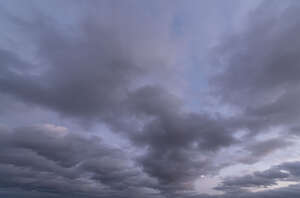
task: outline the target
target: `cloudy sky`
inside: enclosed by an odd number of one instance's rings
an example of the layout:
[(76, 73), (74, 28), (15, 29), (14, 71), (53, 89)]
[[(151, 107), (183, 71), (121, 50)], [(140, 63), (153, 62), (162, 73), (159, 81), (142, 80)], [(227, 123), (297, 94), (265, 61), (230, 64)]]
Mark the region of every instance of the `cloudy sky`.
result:
[(0, 197), (13, 198), (259, 198), (300, 198), (300, 0), (201, 0), (180, 1), (174, 0), (158, 1), (54, 0), (43, 1), (37, 0), (5, 0), (0, 3)]

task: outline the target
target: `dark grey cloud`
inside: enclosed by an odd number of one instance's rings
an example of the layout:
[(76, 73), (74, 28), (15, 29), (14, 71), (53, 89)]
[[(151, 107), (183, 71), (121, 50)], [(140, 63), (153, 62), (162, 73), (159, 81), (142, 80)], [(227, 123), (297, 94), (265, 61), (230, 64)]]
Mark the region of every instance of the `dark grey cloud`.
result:
[[(133, 31), (134, 36), (122, 29), (123, 18), (116, 13), (111, 22), (103, 24), (97, 20), (98, 15), (84, 18), (81, 23), (74, 25), (79, 32), (75, 32), (68, 28), (61, 28), (54, 19), (38, 12), (33, 20), (17, 19), (10, 17), (15, 24), (22, 27), (26, 38), (30, 40), (36, 51), (38, 57), (36, 63), (28, 63), (12, 51), (7, 52), (9, 60), (2, 62), (2, 73), (0, 79), (0, 89), (1, 93), (13, 96), (20, 101), (52, 110), (64, 116), (78, 119), (87, 122), (100, 121), (129, 139), (134, 146), (145, 150), (143, 155), (138, 158), (137, 162), (145, 173), (159, 181), (161, 186), (157, 189), (168, 192), (178, 190), (192, 189), (194, 180), (202, 174), (209, 172), (214, 172), (223, 165), (213, 165), (211, 158), (220, 148), (228, 146), (236, 142), (232, 132), (221, 125), (221, 118), (214, 118), (207, 114), (185, 112), (183, 102), (167, 84), (162, 83), (162, 75), (169, 76), (171, 81), (177, 76), (170, 69), (177, 71), (176, 66), (171, 64), (168, 56), (176, 56), (172, 49), (176, 52), (178, 47), (170, 42), (172, 34), (166, 38), (154, 29), (150, 29), (138, 23), (127, 21), (129, 28), (139, 28)], [(39, 138), (25, 143), (23, 137), (15, 137), (20, 139), (22, 146), (33, 150), (39, 154), (47, 157), (66, 168), (79, 162), (81, 158), (75, 154), (69, 156), (69, 151), (56, 140), (46, 140)], [(93, 179), (105, 180), (110, 185), (125, 188), (135, 181), (128, 181), (129, 173), (122, 175), (126, 181), (121, 180), (120, 174), (116, 176), (96, 175)], [(92, 160), (93, 164), (82, 162), (81, 166), (94, 172), (114, 172), (101, 167), (100, 163), (111, 163), (108, 159), (103, 162), (96, 160)], [(67, 152), (52, 152), (57, 148)], [(78, 143), (80, 148), (89, 143)], [(24, 64), (30, 68), (23, 71)], [(157, 23), (148, 26), (156, 28)], [(70, 140), (67, 145), (72, 144), (74, 140)]]
[(299, 44), (297, 39), (299, 32), (299, 21), (298, 19), (299, 3), (295, 1), (288, 1), (284, 2), (276, 1), (272, 3), (265, 1), (258, 8), (250, 14), (248, 22), (242, 33), (233, 35), (216, 49), (219, 62), (223, 67), (219, 75), (213, 81), (218, 88), (218, 94), (224, 102), (242, 110), (243, 114), (239, 120), (241, 125), (250, 129), (255, 132), (259, 132), (262, 128), (286, 125), (289, 127), (298, 123), (298, 118), (299, 112), (297, 107), (299, 99), (299, 80), (298, 76), (300, 72), (299, 68)]
[(257, 162), (261, 159), (265, 157), (274, 152), (279, 151), (285, 148), (293, 145), (294, 143), (283, 138), (284, 137), (280, 137), (278, 138), (273, 138), (266, 140), (260, 141), (254, 140), (254, 141), (247, 144), (243, 149), (249, 154), (241, 156), (240, 162), (248, 164), (252, 164)]
[[(245, 131), (245, 135), (241, 138), (243, 150), (246, 154), (241, 157), (237, 157), (238, 161), (249, 164), (255, 163), (272, 153), (283, 150), (292, 144), (299, 132), (297, 129), (299, 124), (299, 81), (298, 77), (300, 73), (299, 66), (299, 45), (297, 37), (299, 33), (299, 3), (295, 1), (275, 1), (271, 3), (267, 1), (262, 1), (261, 5), (249, 14), (247, 22), (240, 32), (226, 37), (213, 49), (212, 53), (213, 61), (218, 60), (212, 63), (219, 66), (217, 74), (211, 80), (211, 84), (214, 89), (214, 96), (219, 97), (221, 106), (228, 105), (233, 114), (228, 120), (227, 125), (234, 130), (236, 129)], [(259, 140), (261, 136), (268, 137), (267, 140)]]
[[(18, 103), (57, 113), (58, 117), (74, 120), (86, 126), (94, 126), (100, 123), (105, 125), (119, 136), (128, 140), (130, 148), (136, 150), (135, 154), (106, 145), (101, 139), (84, 132), (79, 134), (71, 132), (64, 128), (50, 125), (19, 127), (11, 129), (1, 128), (0, 150), (0, 195), (11, 197), (42, 197), (158, 197), (260, 197), (285, 196), (296, 197), (299, 193), (294, 186), (255, 193), (244, 190), (245, 187), (275, 186), (278, 180), (298, 181), (298, 163), (286, 163), (263, 172), (256, 172), (246, 176), (226, 179), (217, 189), (226, 192), (222, 195), (195, 195), (194, 182), (202, 175), (215, 175), (223, 167), (239, 163), (253, 164), (270, 154), (291, 145), (290, 136), (298, 133), (299, 79), (298, 41), (299, 29), (298, 14), (299, 4), (294, 1), (269, 3), (265, 1), (249, 16), (249, 20), (243, 32), (220, 42), (213, 55), (222, 60), (218, 64), (224, 66), (212, 81), (222, 104), (229, 105), (239, 110), (238, 116), (227, 117), (209, 112), (190, 112), (186, 110), (186, 103), (181, 91), (184, 73), (178, 64), (186, 57), (187, 50), (178, 36), (185, 34), (176, 32), (173, 11), (178, 10), (166, 2), (157, 7), (156, 3), (127, 3), (100, 2), (93, 4), (80, 2), (76, 5), (70, 1), (59, 4), (63, 9), (46, 11), (42, 4), (32, 9), (30, 17), (18, 16), (14, 13), (5, 12), (4, 17), (10, 25), (17, 29), (11, 37), (19, 45), (28, 45), (28, 52), (22, 52), (7, 46), (0, 47), (0, 102), (9, 106), (0, 111), (2, 116)], [(237, 147), (246, 152), (243, 156), (234, 158), (231, 162), (216, 160), (216, 156), (221, 156), (223, 150)], [(276, 138), (259, 139), (256, 135), (269, 135), (269, 129), (279, 127), (285, 128)], [(241, 129), (246, 130), (247, 134), (239, 138), (237, 132)], [(66, 8), (70, 8), (72, 14), (61, 17)], [(29, 53), (33, 57), (29, 58), (23, 54)], [(54, 2), (54, 7), (58, 7), (58, 3)]]
[[(259, 171), (252, 174), (247, 175), (238, 177), (225, 178), (221, 185), (215, 188), (228, 193), (248, 194), (247, 196), (251, 197), (262, 196), (264, 195), (268, 197), (272, 195), (276, 192), (279, 194), (274, 197), (284, 197), (286, 192), (287, 191), (292, 190), (300, 184), (292, 184), (287, 187), (282, 187), (275, 190), (265, 190), (265, 192), (259, 193), (251, 193), (245, 188), (265, 187), (263, 188), (272, 187), (279, 185), (278, 182), (283, 181), (288, 182), (286, 181), (300, 182), (299, 171), (300, 167), (299, 165), (299, 161), (295, 161), (293, 162), (289, 162), (283, 163), (279, 165), (274, 166), (264, 171)], [(293, 196), (299, 195), (297, 190)]]
[(154, 188), (157, 188), (157, 183), (155, 179), (146, 175), (126, 153), (118, 149), (107, 146), (98, 137), (86, 137), (67, 130), (63, 128), (50, 125), (44, 125), (42, 126), (30, 126), (9, 130), (1, 129), (1, 152), (0, 171), (1, 177), (0, 184), (3, 189), (16, 189), (22, 191), (30, 191), (47, 196), (47, 194), (60, 197), (125, 197), (135, 197), (144, 196), (159, 197), (159, 192)]
[[(61, 35), (62, 33), (54, 30), (46, 24), (42, 24), (40, 27), (36, 27), (41, 38), (38, 41), (39, 55), (45, 59), (41, 66), (47, 71), (40, 75), (26, 74), (13, 71), (17, 65), (17, 69), (25, 67), (21, 64), (10, 61), (11, 68), (5, 61), (3, 64), (4, 70), (1, 74), (1, 88), (2, 92), (13, 94), (15, 96), (31, 103), (38, 104), (51, 108), (68, 115), (77, 116), (92, 116), (96, 114), (100, 116), (101, 112), (108, 113), (116, 108), (124, 96), (129, 86), (129, 82), (140, 70), (135, 63), (131, 62), (129, 54), (124, 55), (128, 50), (117, 41), (117, 36), (112, 32), (108, 30), (97, 29), (97, 27), (87, 27), (83, 38), (75, 38), (69, 42), (69, 37)], [(48, 29), (53, 30), (48, 33)], [(51, 66), (43, 66), (47, 64)]]
[(228, 130), (218, 123), (218, 119), (205, 114), (189, 113), (184, 112), (181, 108), (179, 100), (158, 87), (145, 87), (130, 95), (130, 100), (132, 108), (136, 110), (139, 114), (148, 115), (152, 118), (135, 134), (131, 138), (136, 145), (146, 147), (148, 151), (145, 156), (141, 157), (140, 161), (147, 172), (161, 180), (163, 184), (170, 184), (175, 185), (177, 189), (186, 185), (186, 183), (191, 183), (196, 178), (210, 170), (213, 171), (215, 167), (210, 161), (210, 156), (220, 148), (228, 146), (237, 142), (232, 136), (232, 132)]
[(283, 187), (279, 189), (269, 190), (264, 191), (260, 192), (237, 192), (232, 194), (228, 194), (217, 196), (204, 195), (198, 196), (193, 196), (191, 197), (202, 198), (232, 198), (230, 197), (239, 198), (284, 198), (288, 197), (295, 198), (299, 197), (299, 185), (291, 185), (288, 187)]

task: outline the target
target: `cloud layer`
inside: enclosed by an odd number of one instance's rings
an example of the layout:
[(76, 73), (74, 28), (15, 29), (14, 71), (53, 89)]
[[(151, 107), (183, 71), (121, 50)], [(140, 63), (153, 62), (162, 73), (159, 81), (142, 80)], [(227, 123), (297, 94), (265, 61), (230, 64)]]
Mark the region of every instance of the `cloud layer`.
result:
[[(24, 9), (16, 10), (16, 2), (2, 4), (3, 23), (7, 29), (1, 37), (0, 60), (0, 103), (7, 105), (0, 112), (6, 119), (0, 120), (0, 177), (0, 194), (6, 197), (104, 197), (153, 197), (166, 198), (171, 197), (218, 198), (234, 197), (238, 198), (263, 197), (296, 197), (300, 195), (298, 188), (300, 166), (296, 155), (287, 158), (288, 149), (298, 148), (299, 111), (298, 76), (300, 72), (298, 52), (299, 48), (297, 37), (299, 30), (298, 12), (300, 4), (293, 1), (258, 2), (254, 5), (242, 3), (232, 9), (219, 2), (191, 2), (191, 6), (179, 3), (145, 2), (116, 3), (108, 1), (89, 3), (68, 1), (61, 3), (57, 1), (47, 4), (31, 1)], [(228, 13), (228, 17), (237, 29), (227, 34), (211, 25), (215, 20), (223, 24), (224, 13)], [(190, 91), (196, 87), (208, 91), (201, 95), (203, 102), (199, 102), (200, 111), (192, 111)], [(234, 176), (222, 176), (224, 170), (235, 166), (242, 168), (246, 166), (253, 167), (253, 171), (239, 175), (233, 170), (228, 172)], [(217, 5), (222, 12), (215, 13), (202, 20), (196, 11), (197, 7), (214, 11)], [(200, 70), (202, 78), (196, 83), (186, 76), (194, 76), (188, 72)], [(214, 189), (205, 185), (204, 178), (211, 178), (215, 184)], [(202, 181), (206, 191), (197, 190), (196, 184)], [(26, 118), (21, 118), (22, 124), (17, 123), (19, 113), (26, 113)], [(277, 182), (295, 182), (284, 187)], [(282, 155), (287, 157), (280, 162), (275, 155)], [(209, 32), (197, 30), (199, 27), (208, 28)], [(238, 16), (247, 16), (239, 21), (233, 20)], [(265, 166), (264, 170), (256, 170), (257, 166)], [(208, 33), (219, 30), (213, 37)], [(264, 187), (264, 191), (254, 191)], [(67, 7), (71, 12), (65, 14)], [(275, 162), (269, 164), (266, 159)], [(211, 190), (216, 193), (208, 195)], [(11, 35), (5, 36), (8, 31)]]

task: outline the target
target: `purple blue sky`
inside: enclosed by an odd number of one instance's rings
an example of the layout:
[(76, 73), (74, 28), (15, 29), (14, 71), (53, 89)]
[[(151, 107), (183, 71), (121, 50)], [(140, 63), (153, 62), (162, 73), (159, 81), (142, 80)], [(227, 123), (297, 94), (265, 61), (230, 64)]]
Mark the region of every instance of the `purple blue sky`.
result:
[(44, 1), (36, 0), (5, 0), (0, 3), (0, 197), (13, 198), (239, 198), (300, 198), (300, 38), (300, 2), (296, 0), (225, 0), (155, 1), (53, 0)]

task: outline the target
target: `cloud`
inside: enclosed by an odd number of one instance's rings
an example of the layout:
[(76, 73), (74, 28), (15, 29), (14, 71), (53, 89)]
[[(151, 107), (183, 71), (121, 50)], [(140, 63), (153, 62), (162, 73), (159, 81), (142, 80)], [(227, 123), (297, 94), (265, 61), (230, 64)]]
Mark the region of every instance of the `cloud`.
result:
[(277, 138), (273, 138), (266, 140), (260, 141), (254, 140), (251, 144), (251, 142), (246, 145), (244, 149), (247, 152), (249, 152), (249, 155), (243, 155), (240, 160), (242, 163), (251, 164), (258, 162), (261, 159), (272, 153), (274, 153), (279, 150), (281, 150), (285, 148), (293, 145), (293, 142), (287, 140), (281, 137)]
[[(237, 177), (225, 178), (221, 185), (215, 188), (215, 189), (227, 192), (227, 194), (235, 193), (237, 197), (261, 197), (259, 196), (268, 197), (283, 197), (288, 196), (294, 197), (299, 196), (299, 191), (295, 190), (298, 186), (299, 188), (299, 184), (292, 184), (286, 187), (280, 187), (279, 181), (283, 181), (286, 182), (291, 181), (300, 183), (300, 174), (299, 169), (300, 171), (299, 161), (295, 161), (293, 162), (286, 162), (272, 167), (264, 171), (259, 171), (243, 176)], [(247, 190), (250, 188), (256, 189), (254, 188), (261, 187), (267, 188), (263, 191), (254, 193)], [(278, 186), (278, 189), (269, 190), (268, 187), (274, 187)]]
[(96, 137), (86, 137), (70, 131), (63, 135), (59, 134), (61, 132), (60, 128), (43, 124), (42, 126), (30, 126), (18, 128), (10, 130), (1, 130), (1, 150), (0, 154), (1, 158), (0, 170), (1, 178), (1, 187), (5, 189), (14, 188), (21, 190), (36, 192), (38, 194), (42, 193), (69, 197), (78, 195), (88, 197), (95, 197), (95, 194), (100, 197), (108, 197), (114, 195), (114, 197), (122, 197), (129, 193), (133, 196), (159, 196), (159, 192), (156, 190), (157, 184), (156, 180), (144, 173), (124, 151), (105, 145), (102, 140)]
[[(213, 172), (222, 166), (215, 166), (211, 163), (214, 153), (218, 152), (220, 148), (228, 146), (236, 142), (231, 132), (219, 123), (222, 118), (216, 118), (204, 113), (189, 113), (184, 110), (184, 103), (174, 87), (181, 86), (172, 79), (179, 79), (176, 74), (179, 69), (176, 64), (180, 63), (177, 53), (184, 57), (184, 52), (173, 38), (171, 33), (162, 31), (167, 24), (162, 24), (151, 21), (146, 27), (135, 18), (131, 21), (131, 14), (126, 10), (121, 9), (120, 17), (116, 12), (115, 20), (111, 23), (96, 20), (98, 15), (85, 17), (74, 27), (78, 32), (71, 31), (68, 27), (62, 27), (54, 19), (38, 12), (31, 21), (10, 17), (16, 25), (23, 27), (24, 34), (28, 36), (38, 55), (36, 63), (26, 63), (30, 69), (22, 70), (24, 61), (13, 51), (6, 52), (14, 59), (2, 63), (4, 72), (0, 76), (0, 92), (15, 97), (17, 100), (54, 111), (61, 115), (94, 124), (100, 121), (108, 126), (112, 130), (121, 134), (129, 139), (134, 146), (141, 150), (145, 149), (144, 154), (136, 161), (146, 173), (159, 181), (161, 185), (158, 189), (165, 191), (172, 189), (184, 190), (188, 187), (192, 189), (192, 184), (197, 177), (207, 172)], [(69, 156), (69, 152), (52, 152), (57, 149), (62, 150), (78, 148), (64, 148), (57, 140), (45, 139), (28, 139), (29, 142), (24, 142), (23, 137), (19, 137), (23, 147), (34, 150), (39, 154), (47, 157), (66, 168), (80, 162), (81, 158), (75, 153)], [(105, 163), (120, 163), (107, 160), (102, 161), (94, 160), (92, 166), (85, 161), (81, 166), (96, 172), (111, 171), (99, 165)], [(107, 181), (112, 180), (111, 186), (128, 185), (122, 178), (117, 179), (124, 184), (115, 184), (116, 179), (101, 175), (93, 179), (100, 179), (104, 176)], [(129, 23), (127, 28), (138, 28), (134, 30), (123, 29), (123, 22)], [(83, 142), (78, 142), (80, 149), (85, 147)], [(69, 144), (77, 140), (70, 140)], [(171, 79), (166, 80), (165, 76)]]
[(233, 35), (215, 49), (219, 52), (213, 55), (218, 59), (223, 71), (218, 74), (213, 80), (218, 90), (218, 95), (222, 98), (222, 102), (229, 104), (243, 111), (240, 121), (240, 124), (256, 133), (263, 128), (286, 125), (289, 126), (297, 124), (299, 112), (297, 107), (299, 99), (298, 88), (299, 83), (298, 74), (300, 73), (298, 52), (300, 44), (296, 41), (299, 30), (299, 22), (297, 18), (300, 3), (292, 1), (282, 2), (277, 1), (271, 4), (265, 0), (249, 17), (247, 25), (241, 33)]
[[(299, 63), (298, 52), (300, 46), (298, 42), (299, 28), (298, 16), (299, 4), (293, 1), (269, 3), (265, 1), (256, 9), (250, 12), (248, 21), (239, 33), (203, 43), (219, 43), (210, 56), (220, 67), (220, 71), (213, 71), (212, 88), (216, 92), (211, 97), (219, 97), (221, 107), (228, 106), (234, 112), (231, 116), (215, 113), (219, 110), (192, 112), (187, 110), (188, 102), (184, 96), (186, 85), (185, 60), (194, 56), (186, 46), (192, 33), (177, 26), (189, 28), (194, 22), (183, 24), (186, 16), (178, 16), (180, 4), (139, 2), (119, 3), (104, 1), (93, 4), (66, 2), (46, 4), (28, 3), (33, 11), (22, 16), (23, 11), (3, 12), (6, 28), (13, 27), (11, 38), (17, 46), (28, 46), (28, 50), (19, 50), (4, 44), (0, 50), (0, 102), (9, 105), (0, 114), (17, 111), (19, 103), (27, 107), (38, 107), (42, 111), (54, 113), (57, 120), (64, 118), (71, 125), (75, 122), (85, 129), (104, 124), (114, 136), (109, 138), (111, 142), (107, 142), (85, 130), (79, 133), (64, 126), (56, 126), (51, 124), (1, 127), (0, 154), (0, 195), (8, 197), (19, 197), (23, 194), (28, 197), (125, 197), (203, 197), (219, 198), (234, 197), (281, 197), (285, 195), (295, 198), (299, 191), (295, 190), (298, 185), (255, 193), (244, 189), (251, 187), (275, 187), (278, 181), (299, 181), (298, 163), (284, 163), (266, 170), (238, 177), (226, 178), (216, 189), (223, 191), (223, 195), (203, 195), (194, 188), (194, 182), (203, 175), (218, 175), (221, 168), (242, 163), (252, 165), (281, 149), (287, 148), (293, 142), (291, 138), (298, 134), (299, 122)], [(129, 141), (127, 147), (114, 148), (115, 136)], [(202, 27), (212, 27), (209, 20)], [(71, 10), (70, 15), (65, 13), (67, 8)], [(234, 156), (227, 159), (231, 150)], [(214, 14), (212, 21), (216, 20), (218, 14)], [(183, 13), (190, 11), (190, 4)], [(204, 46), (203, 51), (210, 47)]]

